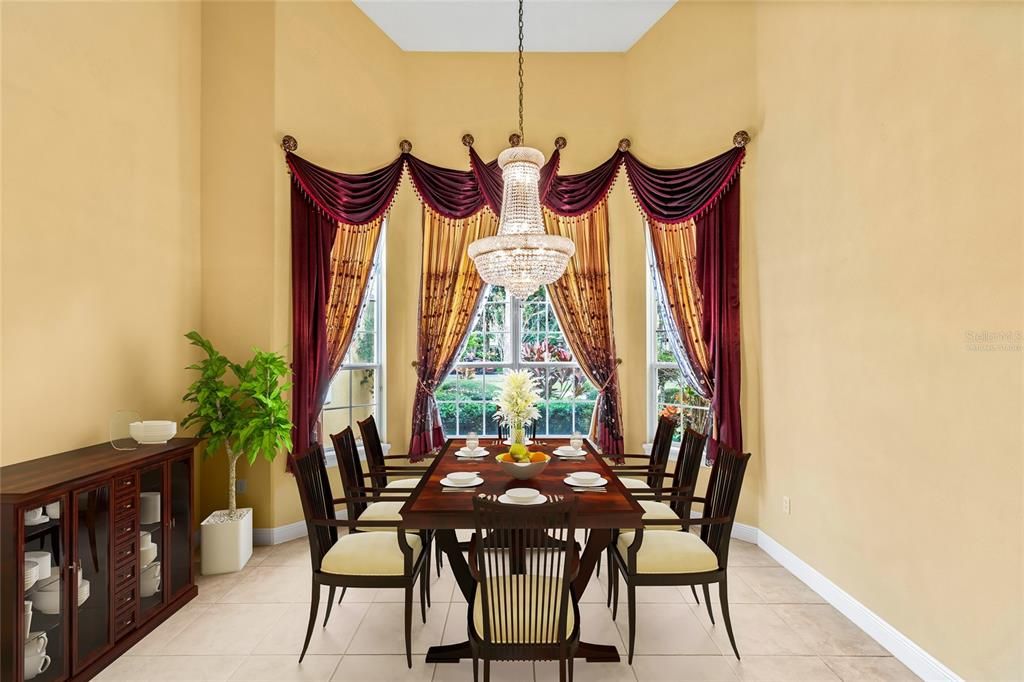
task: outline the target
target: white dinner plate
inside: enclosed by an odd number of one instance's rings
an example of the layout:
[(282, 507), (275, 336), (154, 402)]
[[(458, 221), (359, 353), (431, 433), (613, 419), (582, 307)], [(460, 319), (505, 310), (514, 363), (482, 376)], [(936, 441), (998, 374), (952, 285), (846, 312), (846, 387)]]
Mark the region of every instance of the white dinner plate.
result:
[(568, 485), (576, 487), (602, 487), (608, 484), (608, 480), (602, 477), (592, 483), (586, 483), (580, 482), (573, 478), (571, 474), (564, 479), (564, 482)]
[(521, 506), (527, 506), (540, 504), (547, 501), (547, 497), (543, 495), (539, 495), (528, 502), (516, 502), (506, 494), (499, 495), (498, 501), (505, 504)]
[(446, 487), (464, 487), (466, 488), (478, 486), (485, 481), (479, 476), (467, 483), (457, 483), (452, 481), (446, 477), (441, 479), (440, 483)]
[(463, 448), (456, 452), (456, 457), (473, 459), (478, 458), (486, 457), (489, 453), (485, 448), (479, 448), (474, 451), (467, 450)]
[[(523, 445), (527, 446), (532, 445), (534, 441), (530, 439), (525, 439)], [(513, 442), (509, 438), (502, 442), (506, 445), (512, 446)]]
[(559, 448), (554, 451), (555, 455), (561, 458), (574, 459), (584, 459), (586, 456), (586, 451), (581, 450), (577, 451), (570, 448)]

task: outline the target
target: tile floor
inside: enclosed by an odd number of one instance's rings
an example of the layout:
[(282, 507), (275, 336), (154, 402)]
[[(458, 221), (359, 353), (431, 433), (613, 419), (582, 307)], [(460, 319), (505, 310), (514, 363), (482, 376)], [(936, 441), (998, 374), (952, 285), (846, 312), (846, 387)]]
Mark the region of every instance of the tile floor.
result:
[[(200, 595), (97, 677), (105, 681), (195, 681), (448, 682), (473, 680), (470, 663), (427, 665), (422, 656), (430, 645), (465, 639), (465, 603), (447, 567), (440, 577), (434, 575), (427, 623), (422, 625), (415, 610), (413, 630), (414, 669), (406, 669), (402, 634), (402, 592), (398, 590), (349, 590), (343, 605), (334, 607), (328, 627), (316, 629), (303, 665), (297, 662), (308, 615), (309, 573), (308, 542), (304, 539), (272, 547), (258, 547), (249, 565), (239, 574), (198, 578)], [(917, 679), (908, 669), (754, 545), (733, 540), (730, 556), (730, 597), (732, 620), (743, 661), (734, 659), (723, 627), (711, 625), (704, 606), (695, 604), (688, 588), (660, 587), (639, 590), (637, 650), (633, 666), (576, 662), (576, 679), (585, 682), (682, 682), (698, 680), (852, 681)], [(583, 627), (587, 640), (615, 644), (624, 655), (627, 622), (623, 603), (616, 623), (605, 605), (605, 575), (592, 581), (580, 603)], [(496, 682), (545, 682), (558, 679), (555, 663), (495, 663), (491, 678)], [(719, 624), (717, 597), (712, 599)]]

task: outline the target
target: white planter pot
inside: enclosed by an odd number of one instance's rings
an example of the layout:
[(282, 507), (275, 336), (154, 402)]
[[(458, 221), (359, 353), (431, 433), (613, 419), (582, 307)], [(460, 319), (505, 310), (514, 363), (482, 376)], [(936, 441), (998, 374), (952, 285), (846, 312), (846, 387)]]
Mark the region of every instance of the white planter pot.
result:
[(201, 523), (201, 574), (206, 575), (226, 573), (239, 571), (245, 566), (252, 554), (253, 548), (253, 514), (251, 508), (239, 508), (233, 518), (227, 510), (219, 510), (214, 512)]

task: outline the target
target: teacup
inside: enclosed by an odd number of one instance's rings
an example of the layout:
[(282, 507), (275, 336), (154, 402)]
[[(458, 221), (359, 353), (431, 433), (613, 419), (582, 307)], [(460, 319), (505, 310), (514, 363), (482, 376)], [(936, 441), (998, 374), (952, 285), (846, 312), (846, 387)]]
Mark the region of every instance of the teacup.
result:
[(36, 508), (25, 511), (24, 518), (26, 523), (33, 523), (37, 522), (42, 518), (43, 512), (43, 507), (38, 507)]
[(601, 476), (599, 473), (586, 471), (581, 471), (572, 473), (572, 478), (579, 483), (586, 485), (597, 483)]
[(140, 571), (142, 572), (140, 576), (142, 580), (157, 578), (161, 575), (161, 561), (154, 561)]
[(153, 543), (150, 531), (140, 531), (140, 540), (139, 544), (140, 548), (145, 548), (153, 544)]
[(31, 656), (25, 656), (25, 663), (24, 678), (27, 680), (31, 679), (44, 672), (49, 668), (51, 660), (49, 656), (44, 653), (38, 653)]
[(506, 494), (513, 502), (521, 504), (529, 503), (538, 497), (539, 491), (533, 488), (512, 488), (506, 491)]
[(53, 502), (45, 506), (45, 511), (46, 515), (52, 519), (59, 519), (61, 515), (61, 502)]
[(458, 484), (468, 484), (474, 481), (477, 477), (477, 473), (475, 472), (455, 471), (457, 472), (450, 472), (446, 477), (452, 482)]
[(30, 633), (24, 647), (25, 658), (38, 654), (44, 654), (48, 643), (48, 638), (45, 632), (40, 631)]
[(161, 577), (158, 572), (149, 575), (143, 574), (140, 578), (140, 595), (143, 597), (148, 597), (152, 596), (159, 591), (161, 583)]

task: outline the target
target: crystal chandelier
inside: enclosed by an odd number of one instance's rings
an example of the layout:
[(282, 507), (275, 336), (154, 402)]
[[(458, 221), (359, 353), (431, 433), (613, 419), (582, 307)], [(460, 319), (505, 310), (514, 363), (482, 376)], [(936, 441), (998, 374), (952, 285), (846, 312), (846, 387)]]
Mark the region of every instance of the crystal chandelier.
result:
[(538, 149), (517, 145), (524, 140), (523, 127), (523, 0), (519, 0), (519, 135), (509, 139), (513, 146), (503, 151), (498, 158), (504, 181), (500, 222), (497, 235), (477, 240), (469, 245), (468, 254), (473, 260), (483, 280), (490, 284), (504, 287), (516, 298), (525, 299), (540, 287), (555, 281), (563, 274), (575, 250), (573, 242), (568, 238), (546, 233), (539, 196), (540, 169), (546, 160)]

